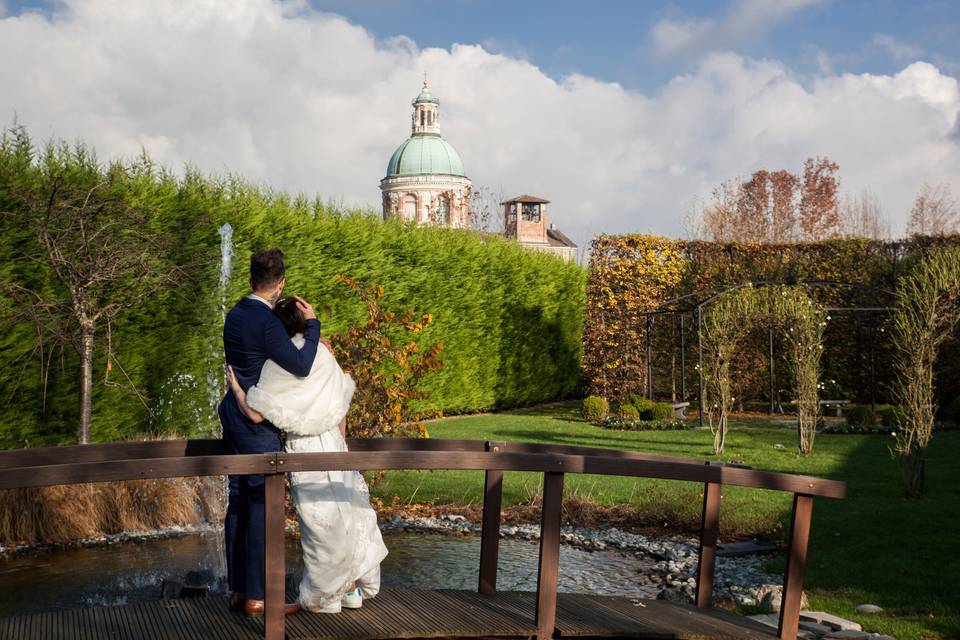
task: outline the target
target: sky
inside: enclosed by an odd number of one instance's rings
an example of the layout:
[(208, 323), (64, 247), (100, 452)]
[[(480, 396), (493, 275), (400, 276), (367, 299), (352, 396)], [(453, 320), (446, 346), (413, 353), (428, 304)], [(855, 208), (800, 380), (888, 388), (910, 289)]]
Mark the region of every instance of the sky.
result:
[(409, 134), (410, 103), (426, 74), (440, 102), (442, 135), (459, 151), (473, 184), (505, 197), (528, 192), (551, 200), (549, 219), (583, 246), (597, 233), (650, 232), (680, 237), (684, 214), (721, 182), (763, 168), (799, 171), (806, 157), (828, 156), (839, 163), (842, 191), (852, 195), (870, 188), (879, 198), (895, 233), (901, 233), (915, 195), (924, 183), (948, 183), (960, 196), (960, 1), (748, 0), (681, 2), (502, 2), (498, 0), (289, 0), (71, 0), (44, 2), (0, 1), (0, 124), (23, 123), (36, 139), (84, 139), (104, 158), (147, 153), (176, 171), (189, 164), (212, 174), (237, 173), (255, 182), (380, 210), (379, 184), (391, 153)]

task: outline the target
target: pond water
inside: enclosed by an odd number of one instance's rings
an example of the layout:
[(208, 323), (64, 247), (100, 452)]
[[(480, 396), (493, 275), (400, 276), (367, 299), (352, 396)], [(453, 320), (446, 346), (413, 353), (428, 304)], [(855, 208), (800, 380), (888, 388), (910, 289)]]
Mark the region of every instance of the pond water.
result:
[[(159, 599), (163, 579), (182, 580), (189, 570), (208, 570), (219, 576), (222, 564), (221, 533), (213, 531), (171, 538), (156, 539), (105, 546), (34, 552), (0, 559), (0, 617), (62, 609), (121, 604)], [(479, 536), (402, 533), (383, 536), (390, 552), (382, 567), (382, 588), (476, 589), (479, 564)], [(646, 597), (656, 597), (652, 587), (639, 579), (651, 566), (647, 560), (610, 551), (589, 552), (562, 544), (560, 558), (559, 591)], [(503, 537), (500, 542), (498, 589), (532, 591), (536, 589), (538, 542)], [(289, 539), (286, 546), (288, 572), (299, 575), (301, 560), (298, 540)], [(208, 586), (215, 592), (224, 592), (225, 586), (219, 578)]]

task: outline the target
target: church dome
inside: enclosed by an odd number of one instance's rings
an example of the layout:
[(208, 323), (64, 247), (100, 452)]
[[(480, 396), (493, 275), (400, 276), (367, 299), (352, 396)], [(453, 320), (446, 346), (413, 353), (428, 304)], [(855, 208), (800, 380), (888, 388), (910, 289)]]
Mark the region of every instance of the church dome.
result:
[(461, 158), (454, 148), (440, 136), (435, 134), (415, 134), (398, 147), (389, 160), (386, 177), (425, 174), (441, 174), (466, 177)]

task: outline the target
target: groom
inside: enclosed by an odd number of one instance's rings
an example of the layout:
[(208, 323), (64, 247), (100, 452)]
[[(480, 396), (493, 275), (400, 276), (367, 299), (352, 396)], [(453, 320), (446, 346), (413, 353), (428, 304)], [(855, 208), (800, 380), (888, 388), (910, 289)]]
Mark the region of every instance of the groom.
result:
[[(239, 301), (226, 315), (223, 333), (225, 356), (244, 392), (258, 382), (263, 364), (268, 358), (295, 376), (309, 375), (318, 347), (320, 324), (311, 305), (297, 297), (297, 305), (307, 322), (303, 347), (299, 350), (290, 339), (282, 323), (272, 312), (272, 307), (279, 299), (285, 284), (284, 255), (278, 248), (252, 254), (250, 266), (250, 282), (252, 293)], [(226, 551), (231, 610), (242, 610), (251, 615), (264, 613), (264, 477), (248, 476), (229, 476), (229, 496), (225, 524)], [(252, 422), (241, 410), (230, 390), (218, 407), (224, 443), (229, 453), (248, 454), (283, 451), (282, 433), (268, 422)], [(294, 613), (300, 606), (287, 604), (286, 613)]]

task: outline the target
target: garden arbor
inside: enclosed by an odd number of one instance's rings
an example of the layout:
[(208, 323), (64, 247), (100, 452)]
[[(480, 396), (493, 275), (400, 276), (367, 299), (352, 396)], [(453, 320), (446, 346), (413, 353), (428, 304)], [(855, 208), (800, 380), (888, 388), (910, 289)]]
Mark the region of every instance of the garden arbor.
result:
[[(727, 414), (734, 403), (740, 404), (730, 377), (734, 356), (758, 348), (756, 333), (767, 333), (766, 366), (769, 389), (769, 413), (774, 414), (780, 407), (778, 379), (783, 377), (775, 366), (781, 344), (786, 345), (784, 363), (793, 382), (790, 392), (798, 412), (799, 449), (806, 452), (812, 445), (813, 429), (819, 417), (820, 400), (817, 393), (808, 393), (810, 384), (817, 392), (827, 319), (838, 315), (855, 321), (852, 325), (856, 337), (855, 348), (865, 379), (866, 401), (875, 406), (877, 401), (877, 358), (878, 336), (885, 331), (884, 325), (897, 297), (895, 292), (865, 284), (826, 280), (765, 280), (694, 292), (667, 301), (643, 314), (645, 321), (645, 384), (648, 397), (654, 399), (655, 362), (669, 357), (671, 385), (679, 400), (693, 400), (687, 389), (688, 342), (696, 339), (695, 369), (698, 383), (697, 398), (701, 427), (709, 420), (714, 431), (716, 449), (721, 449)], [(654, 329), (671, 325), (672, 341), (664, 344), (662, 331), (656, 338)], [(820, 345), (816, 361), (804, 354), (813, 344)], [(726, 398), (726, 411), (720, 416), (718, 400)], [(713, 382), (709, 382), (711, 348), (713, 352)], [(718, 341), (727, 345), (717, 354)], [(658, 377), (658, 383), (663, 394), (663, 379)], [(819, 324), (816, 334), (809, 332)], [(826, 290), (815, 296), (812, 292)]]
[(724, 448), (729, 411), (733, 402), (730, 365), (733, 353), (758, 323), (781, 332), (790, 348), (789, 362), (794, 382), (794, 394), (797, 407), (798, 447), (801, 453), (809, 453), (812, 449), (815, 429), (819, 415), (818, 393), (824, 329), (828, 318), (826, 310), (810, 298), (802, 287), (781, 285), (758, 288), (748, 285), (716, 295), (705, 317), (702, 305), (698, 315), (701, 391), (701, 406), (705, 407), (714, 440), (714, 452), (720, 454)]

